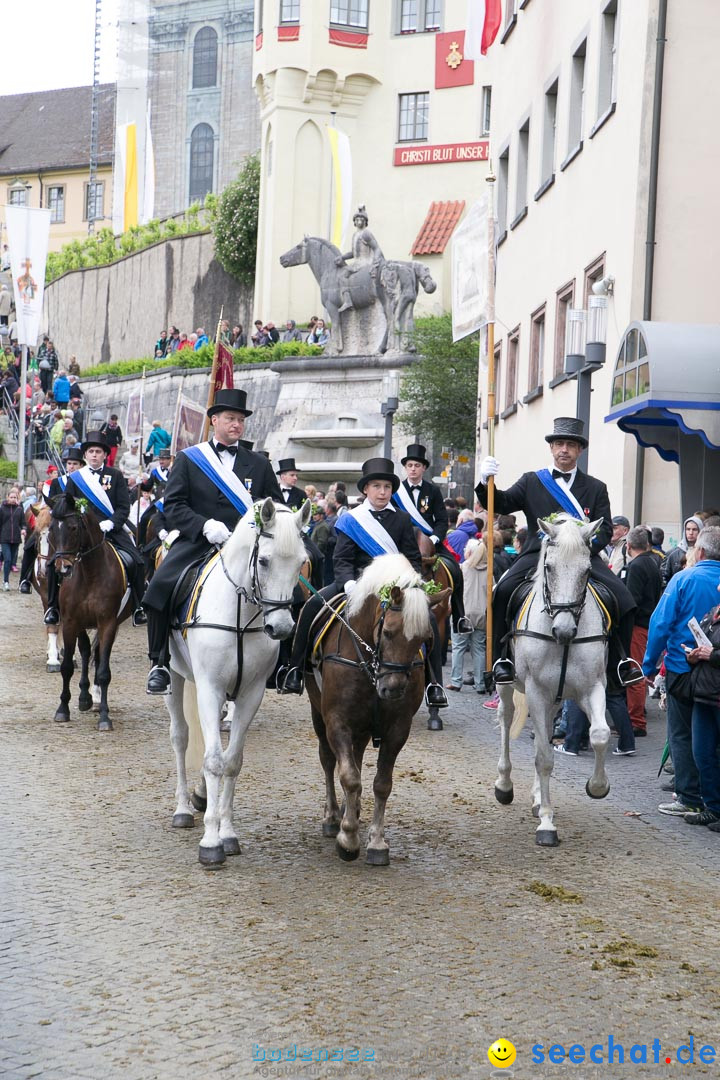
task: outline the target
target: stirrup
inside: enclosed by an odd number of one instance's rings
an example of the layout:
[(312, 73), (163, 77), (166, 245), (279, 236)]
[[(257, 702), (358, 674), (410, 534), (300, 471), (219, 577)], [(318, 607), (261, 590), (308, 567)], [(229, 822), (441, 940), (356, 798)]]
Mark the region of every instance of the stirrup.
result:
[(645, 680), (645, 677), (640, 664), (632, 658), (627, 657), (617, 663), (617, 677), (621, 686), (626, 687), (637, 684)]
[(166, 666), (159, 664), (154, 664), (149, 673), (147, 681), (146, 690), (147, 694), (160, 696), (169, 695), (172, 693), (170, 672)]
[[(449, 707), (449, 703), (443, 687), (437, 683), (430, 683), (425, 688), (424, 700), (425, 704), (428, 708), (436, 708), (440, 709)], [(431, 696), (437, 700), (430, 700)]]
[(133, 627), (143, 626), (147, 625), (147, 616), (144, 610), (140, 605), (132, 612), (132, 623)]
[(506, 658), (502, 658), (494, 663), (492, 670), (496, 685), (503, 685), (512, 684), (515, 679), (515, 671), (513, 662)]
[(49, 606), (45, 612), (43, 620), (46, 625), (57, 625), (60, 620), (58, 606)]
[(288, 669), (282, 682), (278, 679), (278, 692), (281, 694), (291, 694), (302, 695), (304, 691), (304, 675), (300, 667), (292, 667)]

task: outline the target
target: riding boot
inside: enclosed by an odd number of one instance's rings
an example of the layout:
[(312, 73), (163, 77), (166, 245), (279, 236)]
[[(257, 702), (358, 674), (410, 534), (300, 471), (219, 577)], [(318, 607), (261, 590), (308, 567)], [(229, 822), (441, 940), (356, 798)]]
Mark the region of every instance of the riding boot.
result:
[(620, 689), (644, 680), (644, 675), (639, 664), (630, 657), (630, 645), (634, 623), (634, 610), (621, 617), (614, 625), (609, 638), (608, 645), (607, 688), (609, 693), (616, 692)]
[(278, 678), (278, 691), (282, 694), (293, 694), (302, 695), (304, 688), (304, 675), (307, 651), (311, 625), (322, 606), (322, 599), (318, 596), (313, 595), (304, 605), (297, 623), (292, 649), (288, 663), (288, 669), (282, 682)]
[(448, 707), (448, 701), (442, 685), (442, 645), (434, 615), (431, 610), (430, 617), (433, 634), (432, 642), (427, 653), (425, 667), (425, 701), (427, 705), (442, 708)]
[(168, 621), (166, 612), (148, 608), (146, 612), (147, 617), (148, 655), (152, 662), (152, 667), (147, 680), (146, 693), (154, 695), (163, 695), (171, 692), (170, 686), (169, 657), (169, 634)]
[(47, 567), (47, 601), (48, 605), (44, 617), (44, 623), (47, 625), (56, 625), (60, 622), (59, 603), (59, 585), (58, 578), (54, 562), (48, 562)]
[(33, 565), (36, 557), (36, 545), (35, 534), (32, 535), (24, 546), (20, 574), (20, 583), (19, 587), (21, 593), (31, 593), (31, 578), (33, 569)]
[(345, 288), (341, 290), (341, 298), (343, 301), (342, 305), (338, 309), (338, 313), (341, 313), (352, 308), (353, 308), (353, 303), (351, 298), (349, 288)]

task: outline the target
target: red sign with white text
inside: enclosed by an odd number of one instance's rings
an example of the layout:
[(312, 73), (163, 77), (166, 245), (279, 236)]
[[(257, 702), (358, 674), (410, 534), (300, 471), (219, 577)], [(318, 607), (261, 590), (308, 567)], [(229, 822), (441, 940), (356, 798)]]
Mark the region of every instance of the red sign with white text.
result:
[(435, 88), (447, 88), (472, 85), (474, 81), (474, 61), (464, 59), (465, 30), (441, 33), (436, 34)]
[(426, 164), (455, 163), (469, 161), (486, 161), (489, 157), (489, 140), (455, 144), (401, 146), (394, 149), (394, 166), (400, 166), (421, 165)]

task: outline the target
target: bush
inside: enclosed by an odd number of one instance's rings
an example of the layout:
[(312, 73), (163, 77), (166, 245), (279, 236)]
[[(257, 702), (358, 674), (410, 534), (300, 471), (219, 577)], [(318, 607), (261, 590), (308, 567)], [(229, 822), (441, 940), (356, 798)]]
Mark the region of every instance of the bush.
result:
[(248, 158), (237, 180), (224, 189), (216, 204), (211, 206), (210, 212), (215, 243), (215, 255), (225, 270), (243, 284), (249, 285), (254, 282), (256, 262), (260, 183), (260, 156), (256, 154)]
[[(96, 365), (82, 370), (82, 377), (142, 374), (144, 368), (147, 373), (174, 368), (183, 368), (187, 369), (211, 367), (213, 362), (214, 345), (209, 343), (198, 350), (184, 349), (170, 357), (159, 360), (149, 357), (114, 362)], [(252, 364), (274, 362), (290, 357), (303, 356), (314, 356), (322, 354), (322, 347), (298, 342), (279, 343), (272, 347), (259, 349), (247, 347), (233, 350), (234, 366)]]
[(14, 480), (17, 478), (18, 467), (17, 462), (15, 462), (5, 458), (0, 458), (0, 478)]

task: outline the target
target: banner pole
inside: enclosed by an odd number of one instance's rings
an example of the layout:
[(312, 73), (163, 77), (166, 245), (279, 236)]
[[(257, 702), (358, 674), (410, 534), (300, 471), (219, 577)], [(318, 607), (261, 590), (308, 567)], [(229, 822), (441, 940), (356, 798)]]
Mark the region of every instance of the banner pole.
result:
[[(217, 372), (219, 359), (220, 330), (222, 322), (224, 308), (222, 305), (216, 329), (214, 354), (210, 377), (210, 384), (208, 394), (206, 409), (208, 410), (213, 406), (216, 389)], [(202, 441), (207, 441), (210, 427), (210, 418), (206, 415), (205, 421), (203, 426)]]
[(28, 345), (23, 343), (21, 350), (21, 367), (20, 390), (18, 405), (18, 463), (17, 476), (18, 482), (22, 488), (24, 484), (26, 462), (25, 442), (27, 397), (26, 393), (27, 383)]
[[(495, 379), (495, 269), (494, 184), (496, 179), (491, 162), (486, 181), (489, 185), (488, 258), (488, 277), (489, 317), (487, 327), (487, 349), (488, 355), (487, 378), (487, 408), (488, 452), (489, 456), (494, 456), (495, 444), (495, 419), (496, 411), (495, 396), (496, 392)], [(494, 519), (494, 476), (489, 476), (487, 487), (487, 511), (488, 519), (486, 531), (487, 575), (486, 652), (486, 672), (485, 676), (486, 688), (490, 688), (492, 676), (493, 652), (493, 619)]]

